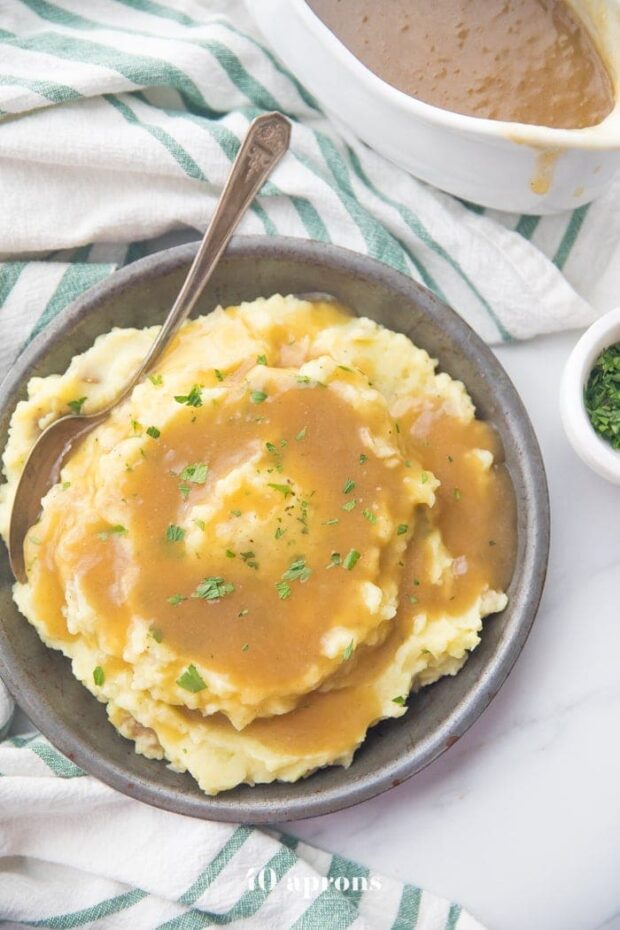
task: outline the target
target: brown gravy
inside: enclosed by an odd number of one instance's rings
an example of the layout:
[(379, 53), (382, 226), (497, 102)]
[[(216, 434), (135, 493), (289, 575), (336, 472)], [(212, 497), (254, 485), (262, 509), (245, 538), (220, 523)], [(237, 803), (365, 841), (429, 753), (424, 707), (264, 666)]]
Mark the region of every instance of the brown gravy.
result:
[(318, 16), (361, 62), (393, 87), (437, 107), (472, 116), (561, 128), (580, 128), (599, 124), (614, 106), (614, 96), (610, 76), (588, 32), (564, 0), (389, 0), (380, 4), (374, 0), (306, 0)]
[[(119, 582), (125, 573), (123, 537), (98, 535), (105, 527), (84, 506), (84, 490), (76, 484), (64, 491), (64, 506), (44, 532), (40, 523), (28, 536), (26, 554), (39, 622), (58, 640), (71, 639), (64, 617), (63, 576), (78, 577), (98, 617), (98, 635), (113, 664), (123, 655), (134, 614), (152, 617), (158, 636), (181, 656), (265, 689), (279, 690), (306, 669), (335, 613), (359, 613), (349, 582), (366, 572), (372, 540), (363, 509), (383, 501), (395, 508), (401, 465), (389, 477), (372, 454), (360, 460), (359, 429), (367, 423), (325, 389), (284, 390), (265, 404), (258, 420), (241, 387), (234, 417), (224, 404), (214, 418), (207, 407), (183, 408), (154, 444), (144, 437), (141, 463), (124, 474), (117, 493), (127, 505), (129, 532), (133, 535), (139, 560), (137, 581), (127, 593)], [(372, 646), (361, 645), (330, 681), (330, 690), (311, 691), (287, 714), (252, 721), (244, 731), (265, 745), (290, 753), (343, 752), (363, 739), (366, 729), (381, 717), (381, 704), (373, 684), (392, 661), (420, 611), (430, 619), (464, 613), (486, 589), (507, 590), (513, 571), (517, 539), (515, 495), (498, 436), (490, 424), (477, 420), (466, 423), (450, 415), (433, 396), (413, 399), (394, 425), (409, 474), (420, 465), (441, 479), (434, 508), (417, 507), (414, 533), (403, 559), (398, 613), (384, 641)], [(309, 492), (309, 532), (305, 534), (300, 501), (291, 495), (283, 501), (282, 534), (269, 552), (256, 552), (257, 566), (212, 548), (201, 559), (185, 557), (182, 548), (166, 541), (166, 527), (182, 521), (183, 511), (201, 491), (193, 486), (185, 500), (179, 493), (179, 468), (189, 462), (209, 462), (206, 491), (240, 459), (245, 461), (257, 443), (262, 449), (268, 440), (276, 443), (284, 470), (274, 475), (281, 482), (290, 475)], [(301, 553), (312, 557), (313, 577), (289, 599), (280, 600), (274, 587), (291, 558)], [(189, 597), (178, 605), (169, 603), (170, 594), (191, 592), (206, 574), (220, 575), (236, 585), (233, 594), (211, 602)], [(438, 529), (457, 567), (438, 583), (427, 541)], [(354, 544), (362, 554), (354, 573), (328, 569), (330, 551), (347, 552)], [(354, 474), (357, 506), (348, 513), (342, 509), (344, 480)], [(253, 503), (241, 496), (226, 503), (223, 522)], [(81, 471), (88, 471), (87, 442), (74, 453)], [(472, 450), (489, 450), (495, 459), (489, 470)], [(222, 713), (209, 718), (212, 725), (230, 730), (231, 724)], [(182, 718), (201, 720), (200, 712), (179, 707)], [(68, 538), (67, 530), (78, 525), (81, 532)], [(304, 430), (303, 442), (294, 440)]]

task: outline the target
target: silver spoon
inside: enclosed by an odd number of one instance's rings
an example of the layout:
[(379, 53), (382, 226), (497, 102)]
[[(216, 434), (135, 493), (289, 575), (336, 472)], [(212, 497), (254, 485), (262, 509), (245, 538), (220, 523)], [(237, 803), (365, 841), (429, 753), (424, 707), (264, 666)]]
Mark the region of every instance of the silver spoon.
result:
[(233, 232), (264, 182), (289, 147), (291, 124), (284, 116), (275, 112), (258, 117), (252, 122), (236, 157), (210, 223), (178, 296), (142, 364), (117, 398), (102, 410), (90, 415), (67, 415), (50, 424), (41, 434), (27, 457), (16, 491), (11, 514), (9, 533), (9, 558), (12, 571), (19, 582), (27, 582), (23, 548), (27, 530), (38, 521), (42, 498), (58, 478), (61, 467), (74, 442), (83, 437), (106, 418), (113, 409), (127, 397), (135, 386), (151, 368), (167, 346), (175, 333), (194, 308)]

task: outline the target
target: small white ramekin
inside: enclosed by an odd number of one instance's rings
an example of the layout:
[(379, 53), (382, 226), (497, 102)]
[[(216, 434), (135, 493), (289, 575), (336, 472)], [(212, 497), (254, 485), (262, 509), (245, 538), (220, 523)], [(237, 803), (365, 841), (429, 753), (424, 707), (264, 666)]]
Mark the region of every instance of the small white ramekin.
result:
[(614, 450), (611, 445), (596, 433), (587, 414), (584, 401), (584, 389), (597, 356), (607, 347), (620, 341), (620, 306), (608, 313), (587, 329), (574, 348), (565, 366), (560, 389), (560, 412), (566, 434), (572, 446), (582, 460), (601, 476), (614, 483), (620, 484), (620, 450)]

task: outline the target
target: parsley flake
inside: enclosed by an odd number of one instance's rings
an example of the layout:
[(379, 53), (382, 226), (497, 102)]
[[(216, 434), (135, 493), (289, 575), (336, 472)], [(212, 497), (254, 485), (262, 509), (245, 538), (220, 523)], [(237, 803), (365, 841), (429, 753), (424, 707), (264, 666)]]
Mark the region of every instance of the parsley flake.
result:
[(222, 371), (216, 368), (215, 367), (214, 372), (215, 376), (218, 381), (218, 382), (222, 382), (224, 380), (225, 376), (222, 372)]
[(149, 379), (154, 386), (163, 386), (163, 377), (160, 373), (155, 375), (149, 375)]
[(98, 532), (97, 535), (99, 539), (103, 541), (107, 540), (110, 536), (115, 535), (123, 536), (127, 534), (128, 532), (127, 528), (119, 524), (118, 524), (111, 527), (107, 530)]
[(72, 400), (68, 402), (68, 406), (72, 409), (75, 414), (80, 414), (82, 409), (83, 404), (87, 401), (87, 396), (80, 397), (82, 398)]
[(355, 649), (355, 643), (352, 639), (345, 649), (343, 653), (343, 660), (348, 661), (352, 656)]
[(194, 665), (190, 664), (186, 670), (179, 677), (176, 682), (183, 689), (193, 693), (199, 692), (207, 688), (207, 686)]
[(278, 581), (275, 585), (278, 595), (280, 599), (284, 600), (290, 597), (292, 593), (292, 590), (289, 584), (285, 581)]
[(342, 489), (343, 493), (346, 494), (350, 493), (354, 489), (356, 485), (352, 479), (348, 478), (345, 482)]
[(298, 580), (302, 583), (305, 583), (310, 577), (313, 570), (306, 566), (305, 559), (300, 557), (294, 560), (286, 571), (282, 575), (282, 579), (285, 581), (291, 581)]
[(187, 466), (183, 469), (179, 476), (182, 481), (189, 481), (195, 484), (204, 484), (208, 474), (208, 466), (204, 463), (197, 463)]
[(344, 559), (342, 563), (343, 568), (347, 570), (352, 570), (357, 563), (361, 556), (360, 555), (359, 551), (352, 548)]
[(173, 542), (182, 541), (185, 536), (185, 531), (180, 525), (170, 524), (167, 528), (166, 533), (166, 537), (167, 541)]
[(406, 697), (402, 695), (398, 695), (400, 696), (397, 696), (392, 699), (393, 703), (394, 703), (400, 706), (404, 706), (406, 702)]
[(368, 460), (368, 456), (363, 453), (359, 455), (359, 463), (362, 464), (366, 463)]
[(353, 510), (357, 503), (357, 499), (351, 499), (341, 506), (343, 510), (349, 512)]
[(177, 593), (167, 598), (167, 602), (173, 606), (177, 606), (184, 601), (188, 599), (179, 593)]
[(259, 365), (267, 366), (267, 359), (265, 354), (259, 354), (256, 359), (256, 364)]
[(147, 435), (154, 439), (159, 438), (161, 434), (160, 430), (154, 426), (149, 426), (146, 430)]
[(397, 530), (397, 535), (403, 535), (407, 533), (408, 531), (408, 524), (399, 524)]
[(211, 576), (203, 579), (192, 594), (192, 598), (198, 598), (213, 601), (218, 600), (225, 596), (234, 592), (235, 586), (231, 583), (226, 581), (221, 577)]
[(307, 431), (307, 427), (305, 426), (296, 434), (295, 438), (298, 442), (306, 438)]
[(453, 493), (453, 497), (455, 501), (460, 501), (462, 497), (462, 493), (460, 489), (458, 488), (454, 488)]
[(202, 394), (202, 390), (200, 385), (194, 384), (187, 395), (175, 395), (174, 399), (177, 403), (193, 407), (199, 407), (203, 405)]
[(263, 391), (259, 390), (255, 390), (251, 392), (250, 399), (253, 404), (258, 404), (263, 403), (267, 399), (268, 395)]
[(362, 513), (363, 517), (369, 522), (373, 524), (377, 523), (377, 517), (375, 513), (368, 509), (364, 509)]
[(98, 664), (93, 671), (93, 679), (95, 684), (99, 687), (103, 685), (105, 680), (105, 674), (103, 668)]
[(290, 486), (285, 484), (272, 483), (268, 483), (267, 487), (268, 486), (281, 493), (284, 494), (285, 499), (290, 495), (294, 493)]
[(329, 526), (336, 525), (340, 522), (338, 518), (333, 518), (326, 521), (325, 520), (323, 525)]

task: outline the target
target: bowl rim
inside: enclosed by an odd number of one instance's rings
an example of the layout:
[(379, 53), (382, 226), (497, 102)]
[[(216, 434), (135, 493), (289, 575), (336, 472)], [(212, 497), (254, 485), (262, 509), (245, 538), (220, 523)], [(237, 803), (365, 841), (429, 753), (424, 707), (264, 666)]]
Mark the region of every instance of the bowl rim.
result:
[[(545, 581), (549, 552), (550, 514), (547, 481), (542, 456), (530, 419), (516, 390), (494, 353), (457, 313), (416, 282), (379, 261), (341, 247), (314, 241), (286, 237), (236, 236), (226, 251), (223, 258), (239, 257), (288, 259), (361, 277), (409, 301), (429, 301), (446, 335), (472, 363), (482, 365), (487, 377), (493, 378), (494, 396), (512, 411), (510, 430), (522, 454), (518, 465), (529, 495), (530, 536), (522, 554), (521, 575), (525, 580), (522, 608), (507, 627), (493, 657), (465, 697), (447, 715), (442, 725), (432, 730), (410, 750), (382, 768), (339, 786), (317, 789), (306, 779), (296, 783), (309, 786), (298, 797), (256, 802), (237, 799), (225, 791), (216, 796), (195, 796), (127, 771), (125, 767), (84, 746), (80, 738), (37, 693), (28, 672), (20, 664), (0, 621), (0, 673), (16, 700), (39, 730), (61, 751), (85, 771), (123, 793), (151, 805), (194, 817), (240, 823), (273, 823), (316, 816), (347, 808), (384, 792), (419, 772), (454, 744), (482, 713), (502, 686), (524, 646), (537, 613)], [(0, 409), (11, 409), (38, 360), (46, 355), (48, 346), (85, 314), (91, 313), (113, 294), (130, 289), (132, 285), (188, 266), (198, 247), (197, 241), (151, 254), (107, 276), (59, 313), (30, 343), (0, 384)]]
[(565, 365), (560, 387), (560, 411), (564, 430), (574, 450), (591, 469), (609, 481), (620, 484), (620, 450), (616, 450), (594, 430), (587, 413), (584, 400), (584, 389), (596, 358), (607, 347), (620, 341), (620, 307), (616, 307), (587, 328), (574, 347)]
[[(352, 74), (356, 81), (373, 95), (378, 95), (404, 112), (434, 125), (458, 132), (464, 132), (484, 138), (509, 140), (517, 144), (547, 149), (570, 150), (599, 150), (612, 152), (620, 150), (620, 88), (617, 81), (610, 74), (614, 88), (615, 103), (611, 110), (601, 122), (592, 126), (571, 129), (501, 120), (495, 120), (463, 114), (436, 106), (414, 97), (388, 83), (376, 74), (355, 56), (321, 19), (305, 0), (287, 0), (302, 22), (332, 53)], [(254, 14), (260, 25), (262, 19), (256, 10)], [(603, 58), (606, 69), (611, 72), (611, 68)]]

